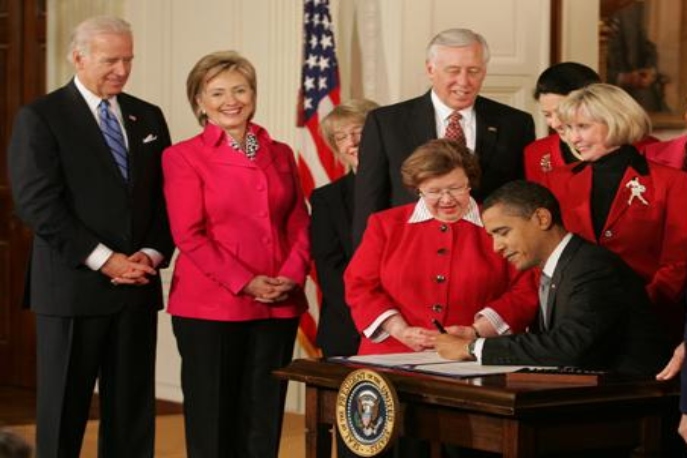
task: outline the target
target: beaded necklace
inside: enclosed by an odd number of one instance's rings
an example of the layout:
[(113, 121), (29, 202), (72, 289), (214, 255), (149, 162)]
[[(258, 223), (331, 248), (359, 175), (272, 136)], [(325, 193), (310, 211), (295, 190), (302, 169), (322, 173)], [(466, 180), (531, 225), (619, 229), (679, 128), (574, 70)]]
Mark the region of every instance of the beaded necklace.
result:
[(256, 135), (249, 131), (246, 136), (245, 142), (245, 146), (243, 146), (235, 139), (230, 135), (228, 135), (228, 139), (230, 146), (234, 149), (243, 153), (249, 160), (254, 161), (258, 151), (259, 147), (258, 141)]

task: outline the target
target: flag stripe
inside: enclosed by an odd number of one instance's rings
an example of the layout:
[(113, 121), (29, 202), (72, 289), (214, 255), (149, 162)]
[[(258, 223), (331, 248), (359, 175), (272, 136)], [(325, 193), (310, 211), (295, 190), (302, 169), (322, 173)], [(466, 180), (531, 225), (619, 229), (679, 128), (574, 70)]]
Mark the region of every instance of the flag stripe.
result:
[[(298, 95), (298, 126), (301, 131), (301, 144), (298, 150), (298, 166), (301, 182), (305, 195), (309, 198), (313, 189), (328, 183), (343, 175), (345, 169), (336, 159), (319, 135), (320, 119), (328, 114), (340, 101), (339, 69), (335, 51), (335, 43), (329, 6), (329, 0), (304, 0), (303, 63), (300, 88)], [(306, 287), (309, 304), (309, 311), (301, 317), (298, 341), (309, 356), (319, 356), (315, 340), (319, 314), (320, 294), (313, 270)]]

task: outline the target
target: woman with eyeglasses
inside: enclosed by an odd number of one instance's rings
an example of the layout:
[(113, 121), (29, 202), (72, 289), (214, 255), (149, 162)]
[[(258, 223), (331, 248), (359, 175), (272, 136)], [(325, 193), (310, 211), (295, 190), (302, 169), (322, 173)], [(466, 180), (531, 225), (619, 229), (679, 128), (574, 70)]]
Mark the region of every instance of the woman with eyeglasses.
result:
[(538, 305), (536, 278), (533, 272), (517, 272), (506, 260), (493, 251), (491, 239), (484, 230), (476, 202), (470, 195), (470, 189), (478, 184), (480, 173), (477, 159), (465, 147), (446, 139), (438, 139), (422, 145), (404, 161), (401, 171), (404, 184), (419, 194), (418, 202), (372, 214), (361, 242), (345, 273), (346, 298), (351, 308), (354, 322), (363, 336), (358, 354), (372, 354), (419, 351), (433, 348), (438, 329), (472, 338), (522, 332), (535, 318)]
[(312, 254), (322, 295), (317, 337), (316, 341), (324, 356), (349, 356), (357, 353), (360, 338), (351, 318), (350, 310), (345, 301), (343, 275), (353, 252), (351, 225), (353, 213), (355, 174), (358, 166), (358, 148), (363, 127), (368, 112), (377, 107), (377, 103), (364, 99), (351, 99), (337, 106), (321, 120), (320, 127), (321, 137), (330, 148), (336, 158), (348, 171), (344, 176), (313, 191), (310, 200), (312, 211), (312, 217), (310, 233)]

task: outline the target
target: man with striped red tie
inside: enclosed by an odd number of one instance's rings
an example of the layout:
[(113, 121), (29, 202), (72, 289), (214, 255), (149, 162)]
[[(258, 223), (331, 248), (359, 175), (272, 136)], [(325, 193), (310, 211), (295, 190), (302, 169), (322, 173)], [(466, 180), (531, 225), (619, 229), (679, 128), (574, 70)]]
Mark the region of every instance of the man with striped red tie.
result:
[(523, 149), (535, 139), (533, 118), (529, 114), (479, 95), (485, 77), (490, 56), (488, 45), (482, 36), (468, 29), (449, 29), (439, 33), (428, 44), (425, 67), (432, 88), (422, 96), (377, 109), (368, 116), (362, 135), (360, 147), (360, 161), (355, 188), (355, 210), (353, 224), (354, 245), (359, 242), (370, 214), (377, 211), (415, 201), (417, 197), (409, 192), (402, 183), (400, 169), (403, 162), (417, 147), (434, 138), (449, 138), (466, 145), (479, 159), (482, 175), (480, 185), (473, 187), (472, 194), (478, 201), (503, 184), (523, 176)]

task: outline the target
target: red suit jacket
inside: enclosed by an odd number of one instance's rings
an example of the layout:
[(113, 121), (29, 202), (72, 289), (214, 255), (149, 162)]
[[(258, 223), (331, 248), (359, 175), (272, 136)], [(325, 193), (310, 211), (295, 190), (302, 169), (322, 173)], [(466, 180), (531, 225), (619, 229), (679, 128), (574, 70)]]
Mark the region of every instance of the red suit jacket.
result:
[[(684, 314), (682, 297), (687, 279), (687, 210), (684, 203), (687, 192), (687, 174), (646, 160), (643, 156), (637, 155), (623, 176), (599, 240), (594, 235), (590, 202), (592, 179), (592, 167), (580, 168), (580, 164), (570, 165), (556, 169), (547, 174), (547, 185), (559, 200), (566, 228), (588, 240), (606, 247), (617, 254), (645, 280), (648, 294), (657, 309), (657, 313), (668, 330), (671, 341), (681, 338)], [(628, 183), (636, 178), (645, 189), (640, 195), (648, 202), (645, 206), (636, 196), (630, 203), (632, 193)]]
[(558, 134), (553, 134), (537, 140), (527, 145), (524, 151), (524, 165), (525, 179), (539, 183), (544, 183), (547, 173), (555, 168), (566, 165), (560, 147), (560, 138)]
[(252, 124), (250, 128), (258, 137), (259, 149), (254, 162), (228, 147), (224, 132), (218, 127), (209, 123), (201, 134), (168, 148), (163, 155), (164, 188), (172, 234), (179, 251), (171, 286), (168, 311), (172, 314), (185, 317), (223, 321), (241, 321), (271, 318), (292, 318), (303, 312), (308, 307), (302, 290), (292, 292), (287, 300), (272, 304), (261, 303), (240, 291), (255, 275), (286, 276), (302, 286), (309, 266), (309, 219), (298, 179), (294, 156), (289, 146), (271, 139), (265, 130)]
[[(362, 240), (345, 273), (346, 298), (358, 329), (362, 331), (368, 327), (384, 312), (391, 309), (398, 309), (409, 325), (434, 329), (430, 321), (434, 318), (445, 325), (471, 325), (476, 313), (489, 306), (499, 314), (514, 332), (521, 332), (535, 319), (538, 309), (537, 274), (531, 271), (519, 273), (504, 259), (493, 251), (491, 239), (483, 228), (464, 220), (453, 223), (445, 223), (435, 220), (409, 224), (408, 220), (414, 209), (415, 203), (372, 214)], [(411, 351), (408, 347), (391, 337), (376, 344), (363, 336), (358, 354), (373, 354)]]
[[(527, 180), (536, 182), (542, 184), (546, 184), (546, 175), (555, 168), (561, 167), (566, 165), (560, 145), (560, 137), (557, 132), (546, 137), (537, 140), (527, 145), (524, 151), (524, 165), (525, 177)], [(641, 151), (647, 149), (651, 145), (660, 143), (655, 137), (648, 136), (634, 145)]]
[(667, 141), (659, 142), (649, 145), (644, 149), (644, 153), (647, 158), (655, 162), (674, 168), (682, 170), (685, 168), (685, 161), (687, 141), (687, 135), (683, 135)]

